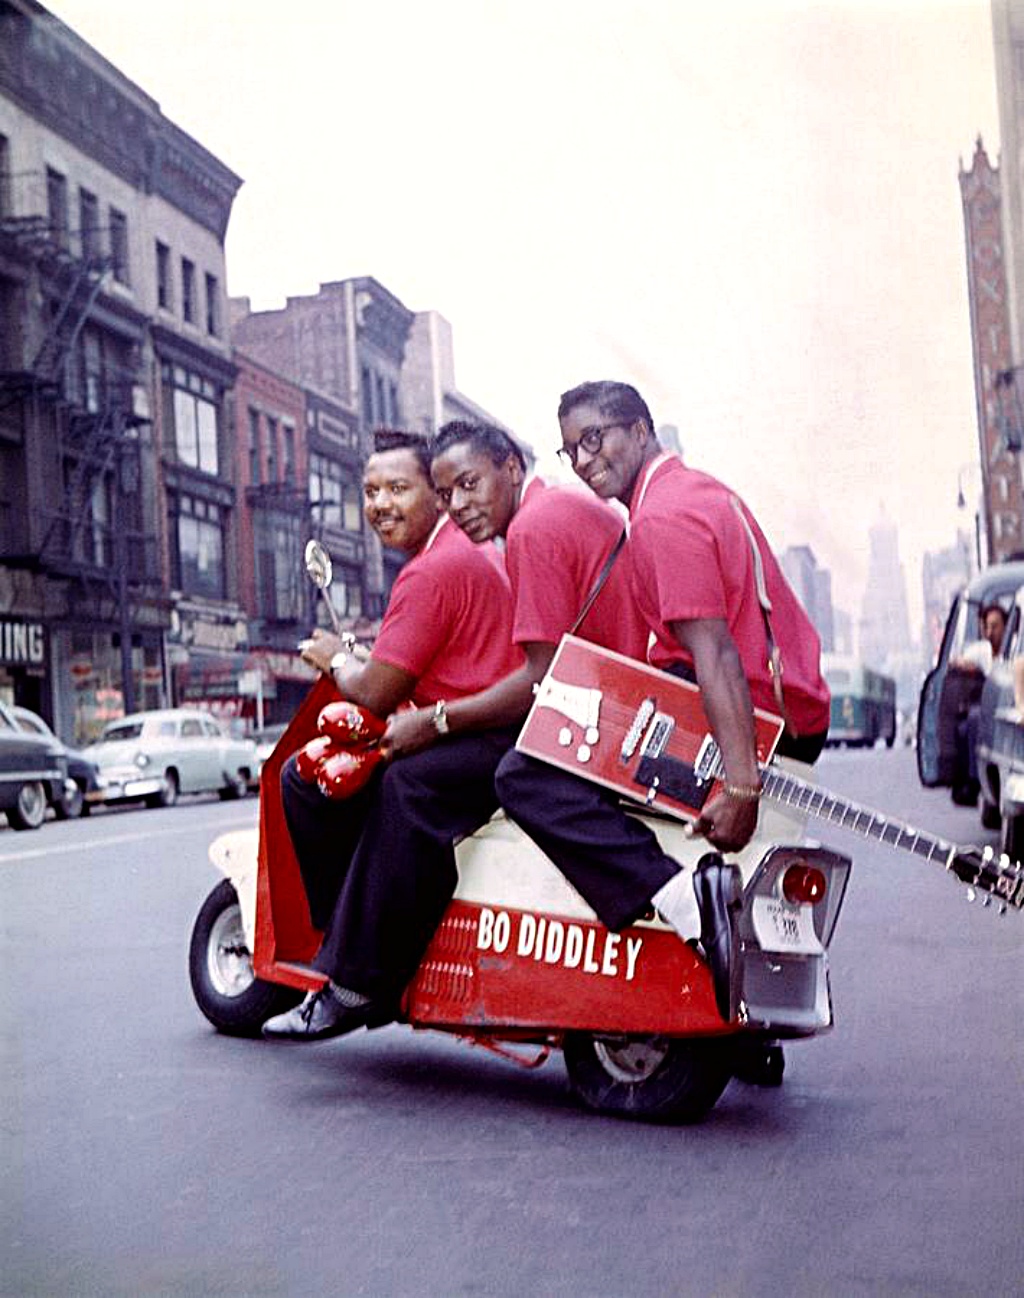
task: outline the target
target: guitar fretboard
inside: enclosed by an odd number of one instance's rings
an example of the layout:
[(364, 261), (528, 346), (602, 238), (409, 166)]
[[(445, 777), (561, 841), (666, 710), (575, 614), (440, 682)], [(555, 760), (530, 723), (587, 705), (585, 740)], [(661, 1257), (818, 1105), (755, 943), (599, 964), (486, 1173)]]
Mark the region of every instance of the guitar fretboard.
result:
[(940, 858), (950, 860), (957, 852), (956, 846), (947, 841), (842, 798), (776, 768), (763, 768), (762, 788), (769, 797), (819, 818), (895, 847), (909, 851), (930, 861)]
[(991, 849), (962, 848), (948, 841), (859, 805), (774, 767), (762, 767), (762, 786), (766, 795), (779, 802), (887, 845), (904, 850), (930, 861), (937, 860), (963, 883), (979, 889), (989, 897), (993, 897), (1002, 905), (1024, 910), (1024, 867), (1004, 856), (997, 859)]

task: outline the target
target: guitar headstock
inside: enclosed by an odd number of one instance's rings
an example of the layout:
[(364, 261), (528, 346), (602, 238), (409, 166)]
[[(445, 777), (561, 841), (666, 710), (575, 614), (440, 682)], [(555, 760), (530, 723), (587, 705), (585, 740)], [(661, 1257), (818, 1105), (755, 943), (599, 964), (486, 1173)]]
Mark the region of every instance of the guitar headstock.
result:
[(1024, 909), (1024, 868), (1004, 854), (998, 856), (991, 847), (979, 848), (962, 848), (956, 847), (947, 864), (947, 869), (972, 890), (976, 889), (984, 894), (983, 903), (990, 906), (992, 899), (999, 903), (1000, 914), (1010, 907), (1019, 910)]

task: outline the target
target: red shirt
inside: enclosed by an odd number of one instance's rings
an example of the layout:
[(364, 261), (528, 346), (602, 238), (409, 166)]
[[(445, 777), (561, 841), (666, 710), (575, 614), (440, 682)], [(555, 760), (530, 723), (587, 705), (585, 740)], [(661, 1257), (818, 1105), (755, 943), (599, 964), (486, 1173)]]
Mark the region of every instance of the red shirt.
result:
[[(656, 667), (691, 660), (668, 629), (672, 621), (708, 618), (725, 619), (737, 646), (755, 706), (779, 713), (767, 664), (767, 644), (749, 539), (732, 501), (739, 499), (723, 484), (709, 475), (687, 468), (678, 457), (669, 457), (639, 478), (630, 503), (630, 538), (636, 599), (655, 637), (649, 658)], [(744, 504), (739, 502), (754, 534), (761, 557), (770, 601), (772, 630), (782, 656), (784, 696), (793, 729), (797, 735), (817, 734), (829, 727), (829, 693), (820, 671), (820, 641), (811, 621), (788, 584), (760, 528)]]
[(399, 572), (371, 655), (375, 660), (395, 666), (418, 678), (411, 698), (419, 706), (474, 694), (521, 667), (523, 653), (512, 644), (512, 597), (508, 579), (500, 563), (496, 563), (492, 546), (476, 546), (446, 517), (420, 550)]
[[(548, 486), (536, 478), (529, 482), (506, 534), (506, 561), (515, 601), (513, 639), (516, 644), (536, 642), (556, 645), (576, 620), (625, 524), (616, 511), (589, 493), (566, 487)], [(596, 600), (576, 635), (640, 660), (644, 659), (649, 632), (639, 613), (631, 592), (629, 546), (622, 548)]]

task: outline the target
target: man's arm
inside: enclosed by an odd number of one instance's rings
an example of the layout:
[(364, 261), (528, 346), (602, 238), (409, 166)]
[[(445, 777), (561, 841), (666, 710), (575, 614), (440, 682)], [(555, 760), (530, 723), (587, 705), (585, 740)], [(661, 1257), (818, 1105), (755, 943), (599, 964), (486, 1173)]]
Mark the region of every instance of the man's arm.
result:
[[(449, 731), (455, 734), (511, 725), (525, 718), (533, 699), (533, 688), (544, 676), (554, 655), (556, 645), (534, 642), (523, 646), (527, 661), (523, 667), (482, 691), (448, 703), (446, 708)], [(388, 758), (408, 755), (426, 748), (438, 738), (433, 707), (400, 713), (389, 718), (381, 746)]]
[[(724, 619), (693, 619), (672, 622), (669, 628), (678, 642), (692, 657), (704, 708), (722, 756), (726, 782), (740, 788), (753, 790), (760, 783), (752, 706), (749, 690), (738, 651)], [(707, 803), (694, 827), (694, 832), (705, 835), (713, 845), (727, 851), (736, 851), (746, 845), (756, 829), (758, 799), (721, 793)]]
[(378, 716), (386, 717), (411, 695), (417, 679), (409, 672), (371, 657), (360, 660), (356, 650), (348, 655), (344, 664), (332, 672), (330, 664), (334, 655), (346, 649), (340, 638), (332, 633), (317, 629), (304, 645), (301, 655), (304, 661), (324, 673), (332, 676), (343, 698), (365, 707)]

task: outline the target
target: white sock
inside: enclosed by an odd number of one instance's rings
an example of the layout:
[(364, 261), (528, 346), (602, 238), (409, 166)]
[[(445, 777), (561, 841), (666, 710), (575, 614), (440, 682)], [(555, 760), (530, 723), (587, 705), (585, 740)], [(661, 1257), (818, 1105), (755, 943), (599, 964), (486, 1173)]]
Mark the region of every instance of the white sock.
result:
[(690, 870), (681, 869), (652, 896), (652, 904), (660, 915), (677, 933), (685, 941), (699, 939), (701, 932), (701, 915), (693, 883), (693, 876)]

